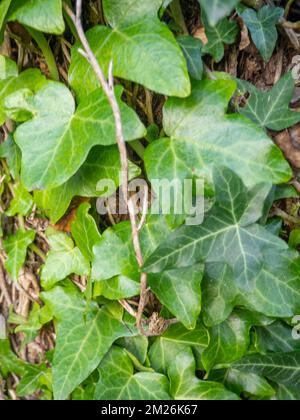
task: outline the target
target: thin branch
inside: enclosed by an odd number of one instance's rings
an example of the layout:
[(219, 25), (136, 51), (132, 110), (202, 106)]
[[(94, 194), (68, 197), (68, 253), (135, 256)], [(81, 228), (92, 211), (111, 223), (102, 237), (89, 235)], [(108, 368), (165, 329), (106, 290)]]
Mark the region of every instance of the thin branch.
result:
[[(140, 269), (142, 268), (144, 263), (141, 248), (137, 223), (135, 212), (134, 204), (128, 193), (128, 187), (129, 171), (126, 145), (123, 133), (120, 109), (115, 95), (112, 64), (110, 62), (109, 71), (109, 80), (107, 81), (102, 69), (99, 64), (91, 48), (87, 39), (83, 28), (81, 19), (82, 13), (82, 0), (76, 0), (76, 16), (73, 12), (65, 3), (64, 8), (74, 23), (83, 48), (80, 52), (87, 60), (91, 65), (98, 80), (111, 106), (115, 121), (116, 135), (116, 139), (120, 155), (121, 162), (122, 194), (128, 209), (131, 225), (133, 243), (137, 262)], [(147, 335), (143, 327), (142, 319), (148, 292), (147, 287), (147, 277), (146, 273), (141, 273), (141, 293), (139, 306), (136, 318), (137, 320), (137, 326), (142, 334)]]
[(2, 265), (2, 261), (0, 259), (0, 289), (2, 290), (3, 294), (4, 297), (6, 301), (8, 306), (12, 305), (12, 300), (9, 293), (7, 288), (6, 285), (5, 279), (4, 277)]

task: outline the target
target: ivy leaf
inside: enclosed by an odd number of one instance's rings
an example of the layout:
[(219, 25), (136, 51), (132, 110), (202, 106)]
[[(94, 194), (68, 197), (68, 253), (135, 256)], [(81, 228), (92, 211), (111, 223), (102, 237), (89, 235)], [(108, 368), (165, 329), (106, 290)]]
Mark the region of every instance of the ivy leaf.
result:
[(71, 224), (71, 231), (76, 244), (85, 258), (89, 261), (91, 261), (93, 257), (93, 247), (101, 238), (97, 225), (94, 218), (88, 213), (91, 207), (90, 203), (82, 203), (76, 212), (76, 217), (75, 221)]
[[(9, 78), (12, 77), (17, 77), (18, 75), (18, 68), (16, 63), (12, 60), (2, 55), (0, 55), (0, 80), (4, 80)], [(1, 15), (1, 7), (3, 7), (7, 2), (4, 1), (0, 6), (0, 17)], [(0, 22), (0, 26), (1, 28), (1, 24)]]
[(229, 101), (236, 89), (236, 84), (230, 80), (204, 81), (194, 82), (191, 96), (186, 100), (170, 98), (164, 108), (164, 131), (170, 138), (161, 139), (150, 144), (146, 150), (145, 157), (146, 168), (149, 179), (158, 179), (165, 178), (171, 181), (176, 180), (192, 179), (196, 176), (203, 177), (203, 171), (209, 172), (214, 164), (228, 166), (242, 177), (245, 184), (250, 187), (260, 183), (280, 183), (288, 181), (291, 176), (291, 171), (281, 152), (272, 142), (265, 133), (254, 124), (242, 116), (225, 114)]
[(196, 368), (194, 356), (191, 350), (187, 350), (178, 354), (168, 370), (168, 375), (170, 379), (170, 392), (175, 400), (238, 400), (238, 397), (225, 389), (222, 384), (199, 380), (195, 375)]
[(103, 5), (105, 16), (110, 26), (115, 27), (122, 25), (122, 26), (126, 26), (148, 17), (149, 18), (156, 18), (159, 10), (162, 4), (163, 0), (144, 0), (142, 4), (139, 0), (104, 0)]
[(6, 140), (5, 142), (0, 145), (0, 156), (1, 158), (5, 157), (9, 166), (10, 172), (14, 179), (18, 179), (21, 166), (21, 153), (12, 136), (10, 135), (9, 135)]
[[(158, 3), (151, 0), (144, 0), (142, 9), (140, 2), (137, 8), (133, 6), (132, 13), (130, 7), (125, 8), (125, 14), (120, 14), (119, 2), (106, 2), (105, 15), (108, 15), (112, 28), (101, 26), (97, 26), (87, 32), (87, 37), (92, 49), (100, 63), (103, 70), (107, 73), (110, 61), (113, 60), (114, 66), (114, 76), (138, 83), (156, 92), (170, 96), (187, 97), (190, 92), (190, 83), (185, 60), (182, 52), (173, 35), (166, 25), (160, 22), (157, 17), (151, 17)], [(78, 52), (78, 44), (72, 50), (72, 60), (69, 75), (69, 80), (80, 101), (89, 93), (97, 88), (98, 82), (91, 67), (87, 67), (86, 61)], [(135, 17), (135, 10), (140, 10)], [(147, 10), (153, 11), (148, 16)], [(137, 1), (129, 3), (137, 5)]]
[(204, 266), (200, 264), (191, 267), (166, 271), (160, 274), (153, 274), (148, 277), (148, 282), (151, 289), (159, 299), (162, 304), (167, 307), (170, 312), (188, 329), (194, 329), (201, 310), (201, 286), (200, 288)]
[(184, 226), (178, 229), (164, 242), (158, 248), (146, 261), (144, 267), (145, 271), (157, 273), (173, 268), (188, 267), (201, 261), (212, 262), (225, 262), (233, 269), (235, 279), (240, 288), (248, 291), (253, 288), (255, 278), (262, 268), (263, 260), (263, 249), (269, 246), (274, 252), (287, 249), (287, 245), (281, 240), (271, 234), (253, 220), (245, 218), (249, 203), (249, 194), (239, 177), (228, 168), (214, 169), (214, 182), (216, 194), (216, 203), (207, 215), (203, 224), (196, 226)]
[(96, 400), (169, 400), (171, 399), (168, 393), (169, 383), (165, 376), (157, 373), (140, 372), (134, 374), (134, 367), (132, 362), (125, 350), (114, 346), (102, 361), (98, 370), (100, 377), (99, 381), (96, 387), (94, 398)]
[(25, 231), (23, 230), (18, 230), (16, 234), (8, 237), (3, 244), (8, 257), (5, 263), (5, 267), (7, 271), (13, 280), (16, 281), (18, 280), (19, 273), (25, 261), (27, 252), (27, 248), (32, 244), (35, 238), (35, 232), (32, 230)]
[(202, 353), (209, 343), (209, 338), (207, 329), (201, 324), (199, 322), (194, 330), (188, 330), (180, 324), (172, 325), (161, 337), (157, 337), (151, 346), (149, 352), (149, 356), (152, 367), (157, 371), (162, 373), (166, 373), (170, 365), (178, 354), (183, 351), (192, 348), (193, 352), (197, 355), (199, 360)]
[(290, 352), (300, 350), (300, 340), (294, 340), (292, 333), (292, 327), (288, 326), (288, 325), (281, 321), (277, 321), (272, 324), (267, 326), (257, 327), (255, 330), (256, 339), (255, 340), (255, 346), (259, 353), (265, 353), (272, 352), (276, 353), (285, 352)]
[(227, 1), (221, 0), (198, 0), (206, 15), (208, 17), (209, 23), (211, 26), (215, 26), (221, 19), (227, 16), (231, 13), (235, 6), (237, 6), (240, 0), (225, 0)]
[(6, 378), (9, 374), (14, 373), (20, 376), (24, 374), (26, 366), (27, 366), (25, 362), (20, 359), (13, 353), (11, 349), (9, 339), (0, 340), (0, 371), (2, 375)]
[(42, 32), (51, 33), (59, 35), (64, 32), (65, 28), (62, 12), (62, 0), (33, 0), (35, 1), (27, 0), (14, 0), (9, 10), (8, 19), (10, 21), (18, 20), (21, 24), (29, 26)]
[(196, 80), (202, 80), (203, 71), (202, 50), (202, 43), (200, 40), (190, 36), (178, 36), (177, 40), (182, 50), (187, 62), (188, 69), (190, 76)]
[(252, 120), (263, 128), (267, 128), (271, 130), (280, 131), (296, 124), (300, 121), (300, 113), (289, 110), (289, 104), (293, 97), (295, 86), (295, 82), (291, 72), (289, 72), (281, 78), (277, 84), (268, 92), (264, 92), (259, 90), (249, 83), (242, 81), (240, 84), (241, 89), (249, 92), (250, 96), (245, 106), (239, 108), (239, 112)]
[(298, 254), (288, 250), (280, 252), (265, 250), (263, 253), (263, 264), (254, 281), (253, 289), (245, 293), (244, 289), (238, 283), (233, 275), (232, 270), (227, 266), (208, 264), (205, 279), (203, 283), (203, 318), (206, 325), (212, 326), (224, 321), (234, 308), (238, 306), (242, 306), (252, 311), (260, 312), (269, 317), (280, 318), (284, 318), (293, 317), (295, 313), (300, 313), (299, 297), (300, 287), (298, 276), (300, 260)]
[(15, 71), (9, 71), (3, 75), (9, 76), (4, 79), (0, 80), (0, 126), (5, 122), (6, 116), (4, 106), (6, 98), (21, 89), (29, 89), (33, 91), (38, 91), (42, 87), (46, 80), (39, 70), (35, 69), (30, 69), (23, 72), (18, 76), (16, 75)]
[(209, 346), (204, 351), (202, 355), (202, 360), (205, 370), (208, 372), (217, 365), (226, 365), (240, 359), (245, 355), (250, 343), (250, 328), (257, 323), (264, 322), (270, 322), (263, 319), (262, 320), (258, 319), (249, 312), (239, 310), (232, 313), (226, 321), (209, 329), (210, 341)]
[[(15, 138), (17, 143), (22, 151), (22, 176), (24, 184), (29, 190), (58, 187), (74, 175), (86, 159), (91, 148), (97, 144), (107, 146), (115, 143), (115, 125), (112, 110), (103, 91), (97, 90), (83, 101), (75, 112), (75, 101), (70, 91), (62, 84), (54, 82), (49, 82), (29, 101), (29, 109), (34, 111), (33, 119), (19, 126), (16, 131)], [(135, 113), (120, 100), (125, 140), (133, 140), (143, 136), (144, 128)], [(123, 89), (117, 89), (117, 95), (119, 99)], [(32, 149), (36, 150), (35, 156), (32, 153)], [(39, 142), (42, 135), (44, 142)]]
[(276, 26), (279, 21), (284, 15), (284, 9), (282, 8), (266, 5), (257, 12), (251, 9), (248, 9), (242, 13), (241, 17), (242, 17), (246, 25), (249, 29), (251, 34), (252, 39), (262, 56), (265, 61), (268, 62), (272, 56), (273, 52), (275, 48), (278, 37), (277, 29)]
[(18, 214), (25, 216), (29, 213), (33, 205), (33, 198), (31, 194), (26, 190), (22, 184), (23, 183), (19, 183), (15, 185), (13, 190), (14, 196), (10, 204), (9, 208), (6, 212), (7, 215), (12, 217)]
[(41, 275), (42, 282), (44, 289), (49, 289), (58, 282), (73, 274), (84, 276), (88, 275), (90, 270), (89, 264), (80, 251), (78, 247), (74, 247), (72, 239), (62, 232), (58, 232), (51, 228), (48, 228), (47, 234), (51, 249), (48, 255), (44, 266)]
[(203, 48), (203, 54), (210, 54), (214, 59), (217, 63), (221, 61), (224, 56), (224, 44), (230, 45), (234, 43), (239, 31), (239, 27), (235, 21), (230, 21), (226, 18), (221, 20), (219, 23), (214, 26), (210, 26), (207, 21), (204, 15), (202, 18), (205, 26), (205, 32), (208, 40), (207, 44)]
[(47, 369), (46, 365), (42, 364), (43, 365), (28, 365), (26, 368), (26, 373), (21, 379), (18, 385), (16, 390), (19, 397), (24, 397), (32, 395), (37, 391), (41, 389), (43, 382), (49, 382), (49, 369)]
[(71, 392), (87, 378), (97, 367), (114, 342), (119, 338), (137, 335), (135, 328), (131, 325), (129, 326), (124, 322), (116, 319), (105, 307), (98, 309), (93, 305), (89, 313), (86, 312), (86, 303), (79, 292), (69, 287), (65, 288), (57, 287), (50, 291), (42, 294), (43, 300), (52, 307), (54, 315), (58, 320), (57, 339), (53, 363), (53, 384), (54, 398), (57, 400), (65, 400)]
[(270, 353), (266, 355), (250, 355), (238, 361), (232, 365), (234, 368), (247, 373), (254, 373), (265, 377), (277, 383), (293, 387), (299, 389), (300, 379), (300, 371), (299, 367), (300, 363), (300, 350), (295, 352), (285, 353)]
[(299, 387), (286, 386), (281, 384), (278, 384), (277, 388), (276, 397), (275, 399), (281, 401), (299, 401), (300, 397), (300, 394)]
[(226, 387), (226, 388), (238, 395), (245, 394), (264, 399), (274, 397), (276, 392), (267, 381), (267, 380), (260, 376), (253, 373), (247, 373), (239, 371), (235, 369), (213, 371), (210, 376), (210, 380), (221, 381)]
[[(107, 179), (114, 183), (115, 187), (119, 187), (120, 181), (120, 174), (121, 166), (118, 148), (115, 146), (109, 146), (105, 147), (99, 146), (95, 146), (90, 152), (87, 159), (77, 172), (66, 183), (59, 187), (49, 190), (34, 192), (34, 199), (39, 208), (43, 208), (54, 224), (63, 217), (69, 206), (73, 197), (77, 196), (86, 197), (104, 197), (112, 195), (115, 191), (113, 190), (105, 191), (99, 190), (98, 185), (102, 180)], [(140, 169), (129, 161), (129, 179), (133, 179), (140, 174)]]

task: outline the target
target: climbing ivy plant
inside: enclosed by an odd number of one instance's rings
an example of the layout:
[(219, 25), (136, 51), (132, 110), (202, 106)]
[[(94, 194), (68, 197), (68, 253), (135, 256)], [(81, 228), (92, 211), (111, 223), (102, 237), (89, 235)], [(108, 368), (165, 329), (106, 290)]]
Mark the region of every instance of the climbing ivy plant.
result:
[[(289, 108), (295, 86), (291, 72), (284, 75), (269, 92), (227, 73), (213, 71), (214, 65), (222, 61), (229, 45), (238, 41), (241, 29), (247, 27), (252, 40), (265, 62), (272, 57), (278, 37), (278, 26), (285, 15), (282, 8), (255, 2), (232, 0), (200, 0), (194, 4), (207, 40), (200, 40), (188, 34), (179, 0), (102, 0), (98, 17), (84, 22), (88, 43), (105, 76), (113, 75), (127, 153), (129, 181), (140, 177), (150, 185), (152, 180), (185, 181), (204, 183), (204, 221), (193, 227), (186, 223), (187, 213), (138, 215), (142, 221), (139, 232), (144, 264), (140, 266), (136, 259), (130, 222), (115, 211), (99, 216), (99, 207), (119, 194), (122, 181), (120, 156), (117, 142), (114, 111), (85, 53), (69, 13), (75, 2), (56, 0), (3, 0), (0, 4), (0, 26), (3, 44), (0, 60), (0, 120), (4, 134), (0, 149), (1, 166), (0, 181), (1, 262), (8, 286), (23, 292), (22, 278), (31, 266), (38, 285), (38, 294), (29, 302), (31, 310), (25, 319), (16, 312), (16, 304), (10, 300), (5, 322), (0, 325), (0, 395), (6, 391), (7, 378), (12, 374), (20, 380), (13, 394), (22, 399), (32, 395), (39, 399), (235, 400), (242, 399), (300, 399), (300, 341), (296, 339), (292, 318), (300, 314), (300, 256), (281, 233), (281, 220), (267, 218), (275, 199), (298, 196), (287, 184), (294, 178), (292, 168), (272, 139), (273, 134), (300, 122), (299, 113)], [(17, 46), (23, 48), (18, 37), (11, 38), (11, 49), (5, 48), (13, 32), (11, 24), (23, 29), (44, 60), (43, 72), (35, 65), (24, 64), (16, 54)], [(24, 351), (17, 353), (20, 334), (26, 346), (47, 333), (54, 337), (49, 348), (34, 363), (24, 358)], [(135, 319), (141, 291), (141, 272), (147, 276), (148, 298), (143, 313), (144, 335)], [(67, 51), (67, 73), (61, 69), (61, 58), (53, 55), (57, 35)], [(100, 184), (108, 178), (115, 186), (105, 190)]]

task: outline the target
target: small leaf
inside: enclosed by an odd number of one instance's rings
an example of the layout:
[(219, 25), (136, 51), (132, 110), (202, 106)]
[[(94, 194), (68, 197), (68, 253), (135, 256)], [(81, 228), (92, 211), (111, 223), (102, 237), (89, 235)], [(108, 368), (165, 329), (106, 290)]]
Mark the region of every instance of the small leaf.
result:
[[(15, 135), (16, 141), (22, 151), (22, 178), (25, 185), (29, 190), (58, 187), (74, 175), (86, 159), (91, 148), (96, 145), (111, 145), (116, 143), (115, 132), (115, 125), (112, 111), (107, 99), (102, 90), (97, 90), (83, 101), (76, 110), (74, 98), (69, 90), (62, 84), (54, 82), (48, 82), (32, 99), (29, 105), (30, 109), (35, 109), (34, 118), (18, 127)], [(143, 136), (144, 128), (136, 114), (119, 99), (122, 113), (124, 135), (126, 140), (133, 140)], [(123, 90), (117, 89), (117, 95), (120, 99)], [(42, 135), (43, 142), (39, 141)], [(37, 152), (32, 154), (33, 149)]]
[(202, 324), (198, 323), (194, 330), (188, 330), (180, 324), (172, 325), (161, 337), (157, 337), (151, 346), (149, 352), (149, 357), (151, 362), (151, 366), (157, 371), (162, 373), (166, 373), (171, 363), (173, 363), (176, 355), (185, 350), (192, 348), (193, 352), (197, 355), (199, 359), (202, 353), (209, 343), (209, 338), (207, 330)]
[(5, 267), (7, 271), (13, 280), (17, 281), (19, 276), (20, 271), (25, 261), (27, 252), (27, 248), (32, 244), (35, 238), (35, 232), (32, 230), (24, 231), (19, 229), (16, 234), (9, 237), (4, 241), (4, 248), (6, 252), (8, 257), (5, 263)]
[(169, 383), (165, 376), (157, 373), (140, 372), (134, 374), (134, 367), (132, 362), (125, 350), (114, 346), (102, 361), (98, 370), (100, 377), (99, 381), (96, 387), (94, 399), (99, 401), (104, 400), (167, 400), (171, 399), (168, 393)]
[(12, 2), (11, 8), (9, 9), (8, 20), (11, 21), (17, 20), (22, 24), (36, 29), (42, 32), (51, 33), (59, 35), (64, 32), (65, 28), (62, 12), (62, 0), (33, 0), (35, 1), (27, 0), (18, 0)]
[(24, 397), (29, 396), (33, 394), (37, 391), (40, 391), (42, 384), (42, 379), (46, 379), (48, 382), (49, 371), (45, 365), (30, 365), (26, 367), (26, 372), (19, 383), (16, 390), (19, 397)]
[(178, 36), (177, 40), (181, 48), (186, 59), (189, 73), (191, 77), (197, 80), (202, 80), (203, 71), (202, 50), (202, 44), (200, 40), (189, 36)]
[(9, 374), (14, 373), (18, 375), (20, 375), (24, 374), (26, 366), (26, 363), (20, 359), (13, 353), (11, 349), (9, 340), (5, 339), (7, 340), (0, 340), (0, 371), (2, 375), (3, 375), (5, 379)]
[(58, 282), (73, 274), (84, 276), (88, 275), (90, 270), (89, 264), (80, 251), (79, 248), (75, 247), (72, 239), (62, 232), (58, 232), (51, 228), (48, 228), (47, 234), (51, 248), (42, 271), (41, 276), (43, 286), (46, 290), (50, 288)]
[(241, 17), (242, 17), (247, 27), (249, 28), (253, 41), (260, 52), (264, 60), (268, 62), (272, 56), (273, 52), (275, 48), (278, 37), (277, 29), (276, 26), (279, 21), (284, 15), (284, 9), (282, 8), (266, 5), (257, 12), (251, 9), (248, 9), (242, 13)]
[(160, 274), (153, 274), (148, 277), (148, 282), (151, 289), (155, 294), (163, 305), (165, 305), (172, 314), (188, 329), (194, 329), (201, 310), (201, 287), (200, 287), (203, 274), (203, 265), (199, 264), (191, 267), (180, 269), (166, 271)]
[(72, 235), (75, 240), (76, 244), (85, 258), (89, 261), (91, 261), (93, 257), (93, 248), (96, 243), (101, 240), (101, 236), (94, 218), (88, 213), (91, 207), (89, 203), (84, 203), (76, 210), (76, 218), (71, 227)]
[[(18, 75), (18, 68), (16, 63), (12, 60), (2, 55), (0, 55), (0, 80), (4, 80), (7, 79), (11, 77), (17, 77)], [(1, 7), (8, 3), (7, 2), (3, 1), (0, 7), (0, 17), (1, 15)], [(1, 28), (1, 24), (0, 22), (0, 26)]]
[(238, 400), (238, 397), (234, 394), (226, 390), (224, 386), (221, 384), (213, 382), (199, 380), (195, 375), (196, 368), (192, 350), (188, 350), (178, 354), (168, 370), (168, 375), (170, 379), (170, 392), (175, 400)]
[(249, 83), (242, 81), (240, 83), (240, 87), (242, 91), (247, 91), (250, 93), (250, 97), (247, 101), (245, 106), (239, 108), (239, 113), (249, 118), (262, 127), (277, 131), (283, 130), (298, 123), (300, 120), (300, 113), (290, 110), (289, 105), (290, 101), (292, 100), (295, 88), (295, 82), (291, 72), (289, 72), (279, 80), (279, 81), (269, 92), (264, 92), (259, 90)]
[(224, 56), (224, 44), (230, 45), (234, 43), (238, 34), (239, 29), (237, 23), (234, 21), (230, 21), (226, 18), (221, 20), (216, 26), (210, 26), (207, 21), (203, 15), (203, 19), (205, 27), (205, 33), (207, 37), (208, 41), (202, 50), (203, 54), (210, 54), (214, 59), (217, 63), (221, 61)]
[(227, 16), (231, 13), (235, 6), (237, 6), (240, 0), (198, 0), (200, 4), (208, 18), (210, 25), (213, 26), (217, 24), (221, 19)]
[(21, 183), (15, 185), (13, 190), (14, 196), (10, 204), (9, 208), (6, 212), (7, 215), (12, 217), (18, 214), (25, 216), (29, 213), (33, 205), (33, 198), (31, 194), (27, 191)]

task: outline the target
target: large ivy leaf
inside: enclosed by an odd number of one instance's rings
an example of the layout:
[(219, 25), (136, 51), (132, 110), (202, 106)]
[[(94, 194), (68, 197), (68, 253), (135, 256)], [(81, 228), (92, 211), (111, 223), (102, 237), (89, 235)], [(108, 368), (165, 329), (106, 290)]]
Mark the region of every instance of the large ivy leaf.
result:
[[(82, 102), (76, 110), (74, 98), (69, 90), (62, 84), (54, 82), (50, 82), (35, 95), (28, 99), (28, 108), (33, 114), (32, 120), (21, 125), (16, 129), (15, 139), (22, 151), (22, 175), (25, 186), (30, 190), (34, 189), (55, 188), (67, 181), (80, 167), (84, 162), (93, 146), (98, 145), (103, 145), (107, 146), (116, 143), (113, 113), (106, 97), (102, 90), (96, 90)], [(144, 128), (135, 113), (120, 100), (124, 134), (126, 140), (132, 140), (144, 136)], [(117, 95), (120, 99), (122, 89), (117, 89)], [(43, 136), (43, 142), (39, 141)], [(36, 153), (32, 154), (33, 148)]]
[(199, 360), (197, 364), (200, 364), (200, 357), (204, 350), (209, 345), (209, 339), (208, 332), (202, 324), (198, 323), (194, 330), (188, 330), (180, 324), (173, 325), (160, 337), (156, 338), (149, 350), (149, 356), (152, 367), (157, 371), (162, 373), (166, 373), (170, 365), (178, 354), (190, 348), (191, 348)]
[(164, 131), (171, 138), (161, 139), (150, 144), (146, 150), (145, 157), (145, 163), (149, 180), (165, 178), (171, 181), (176, 180), (192, 179), (196, 176), (202, 176), (204, 171), (210, 171), (213, 164), (228, 166), (243, 178), (245, 185), (252, 186), (263, 182), (278, 183), (289, 181), (291, 175), (291, 171), (280, 150), (275, 146), (264, 132), (253, 123), (241, 116), (224, 114), (229, 101), (236, 89), (236, 84), (230, 81), (221, 80), (215, 81), (206, 80), (199, 82), (194, 82), (191, 96), (185, 100), (170, 98), (164, 108)]
[(164, 375), (156, 373), (144, 372), (134, 373), (134, 367), (130, 358), (125, 350), (114, 346), (102, 361), (98, 370), (100, 377), (99, 381), (96, 387), (94, 399), (97, 400), (167, 400), (171, 399), (168, 393), (169, 383), (167, 379)]
[(266, 92), (260, 91), (251, 84), (243, 81), (241, 81), (240, 86), (243, 91), (245, 90), (250, 93), (250, 97), (247, 101), (245, 106), (239, 108), (239, 112), (252, 120), (264, 128), (279, 131), (283, 130), (298, 123), (300, 120), (300, 113), (291, 111), (289, 108), (289, 104), (293, 97), (295, 86), (295, 81), (291, 72), (289, 72), (279, 80), (279, 81), (270, 91)]
[(148, 17), (154, 18), (157, 17), (158, 11), (162, 4), (164, 0), (144, 0), (141, 4), (140, 0), (104, 0), (103, 5), (105, 16), (108, 22), (112, 27), (116, 27), (120, 25), (126, 26)]
[(277, 383), (293, 387), (299, 389), (300, 381), (300, 350), (295, 352), (285, 353), (270, 353), (266, 355), (254, 355), (248, 356), (233, 364), (233, 368), (246, 372), (255, 373), (263, 376)]
[(57, 34), (59, 35), (63, 33), (65, 28), (62, 12), (62, 0), (13, 0), (9, 10), (8, 19), (10, 21), (16, 20), (23, 24), (31, 27), (43, 32)]
[(239, 31), (239, 27), (235, 21), (230, 21), (226, 18), (221, 20), (216, 26), (210, 26), (207, 21), (204, 15), (202, 18), (204, 22), (205, 26), (205, 32), (208, 40), (207, 44), (203, 47), (202, 54), (210, 54), (214, 59), (217, 63), (221, 61), (224, 56), (224, 44), (230, 45), (234, 43)]
[(244, 11), (241, 15), (247, 27), (249, 28), (253, 41), (260, 52), (264, 60), (268, 62), (272, 56), (273, 52), (275, 48), (278, 37), (277, 29), (276, 26), (279, 21), (284, 15), (284, 9), (277, 7), (266, 5), (257, 12), (252, 9), (248, 9)]
[(168, 375), (170, 379), (170, 392), (175, 400), (238, 400), (237, 396), (229, 391), (226, 390), (222, 384), (206, 381), (199, 380), (195, 375), (196, 368), (195, 361), (191, 350), (187, 350), (178, 354), (168, 370)]
[[(113, 60), (115, 76), (141, 84), (154, 91), (171, 96), (186, 97), (190, 92), (190, 83), (185, 60), (182, 52), (174, 37), (165, 24), (161, 23), (158, 18), (153, 16), (157, 10), (158, 1), (144, 0), (142, 8), (140, 2), (132, 1), (122, 1), (128, 5), (124, 9), (124, 13), (120, 13), (119, 2), (106, 1), (104, 5), (106, 14), (113, 28), (98, 25), (86, 33), (91, 47), (105, 72), (107, 72), (110, 61)], [(97, 80), (91, 67), (87, 67), (86, 60), (78, 53), (78, 44), (72, 50), (72, 60), (69, 75), (70, 82), (80, 100), (84, 98), (86, 94), (96, 89), (98, 85)]]
[(56, 283), (70, 275), (75, 274), (83, 276), (89, 274), (90, 268), (88, 260), (83, 256), (79, 248), (74, 246), (72, 239), (62, 232), (58, 232), (51, 228), (48, 228), (47, 234), (51, 249), (48, 255), (44, 266), (41, 275), (42, 282), (44, 289), (49, 289)]
[(7, 259), (5, 263), (5, 267), (7, 271), (10, 275), (13, 280), (17, 281), (18, 279), (19, 273), (25, 261), (27, 252), (27, 248), (31, 245), (35, 238), (35, 232), (32, 230), (25, 231), (23, 230), (18, 230), (16, 234), (10, 236), (3, 242), (4, 248), (7, 254)]
[[(253, 288), (255, 278), (262, 268), (263, 260), (263, 249), (269, 246), (274, 252), (283, 250), (288, 247), (284, 242), (271, 234), (263, 227), (255, 223), (257, 215), (253, 218), (249, 217), (248, 207), (250, 202), (249, 195), (240, 178), (228, 168), (222, 168), (214, 170), (214, 182), (216, 194), (216, 203), (207, 215), (202, 225), (194, 226), (184, 226), (175, 231), (146, 261), (144, 269), (148, 272), (158, 273), (173, 268), (188, 267), (202, 261), (211, 262), (223, 262), (228, 264), (233, 270), (236, 281), (240, 288), (248, 291)], [(257, 207), (262, 207), (260, 202)]]
[(201, 310), (201, 282), (203, 274), (203, 265), (199, 264), (191, 267), (166, 271), (160, 274), (153, 274), (148, 277), (148, 282), (151, 289), (160, 299), (160, 302), (167, 307), (170, 312), (173, 313), (184, 326), (189, 329), (194, 329)]
[[(34, 199), (39, 208), (44, 209), (47, 215), (51, 219), (52, 223), (56, 223), (66, 212), (74, 196), (89, 197), (104, 197), (112, 195), (115, 191), (110, 188), (108, 191), (103, 191), (98, 188), (99, 183), (103, 180), (109, 180), (114, 184), (115, 188), (120, 186), (120, 174), (121, 166), (119, 152), (117, 146), (96, 146), (90, 152), (87, 159), (77, 172), (66, 183), (59, 187), (50, 190), (38, 191), (34, 191)], [(129, 179), (133, 179), (140, 174), (140, 168), (129, 161)]]
[(283, 251), (279, 253), (272, 250), (263, 252), (263, 264), (260, 271), (255, 278), (252, 291), (245, 292), (243, 288), (238, 283), (235, 277), (229, 267), (218, 264), (215, 268), (213, 264), (208, 264), (206, 275), (203, 284), (203, 318), (206, 325), (211, 326), (216, 325), (225, 320), (235, 307), (242, 306), (250, 310), (262, 313), (269, 317), (280, 318), (284, 318), (293, 317), (295, 313), (299, 313), (300, 309), (299, 298), (300, 289), (299, 270), (299, 258), (298, 254), (291, 251)]
[(291, 327), (285, 323), (281, 321), (277, 321), (272, 324), (268, 326), (263, 326), (255, 328), (256, 337), (255, 341), (255, 345), (259, 353), (265, 353), (272, 352), (276, 353), (285, 352), (291, 352), (300, 349), (300, 340), (294, 340), (292, 332), (293, 327)]
[(229, 15), (234, 8), (239, 2), (241, 0), (198, 0), (205, 13), (208, 18), (210, 25), (213, 26), (217, 24), (219, 20)]
[(5, 77), (0, 79), (0, 126), (5, 122), (6, 116), (5, 110), (4, 106), (6, 98), (10, 95), (21, 89), (26, 88), (35, 91), (42, 87), (46, 80), (39, 70), (35, 69), (30, 69), (23, 72), (18, 76), (12, 64), (9, 64), (10, 70), (6, 71), (1, 75)]
[(86, 311), (86, 303), (80, 294), (75, 290), (68, 288), (57, 287), (52, 290), (42, 294), (43, 300), (51, 307), (55, 317), (58, 318), (57, 339), (53, 363), (53, 384), (54, 398), (57, 400), (63, 400), (96, 369), (99, 364), (112, 345), (114, 341), (122, 337), (137, 335), (133, 326), (129, 327), (126, 323), (115, 318), (105, 307), (98, 309), (93, 306), (92, 310), (88, 313)]
[(76, 210), (76, 220), (72, 223), (71, 228), (72, 235), (75, 240), (76, 244), (85, 258), (89, 261), (92, 261), (93, 255), (93, 248), (96, 243), (101, 240), (101, 236), (95, 220), (89, 213), (91, 206), (89, 203), (84, 203)]

